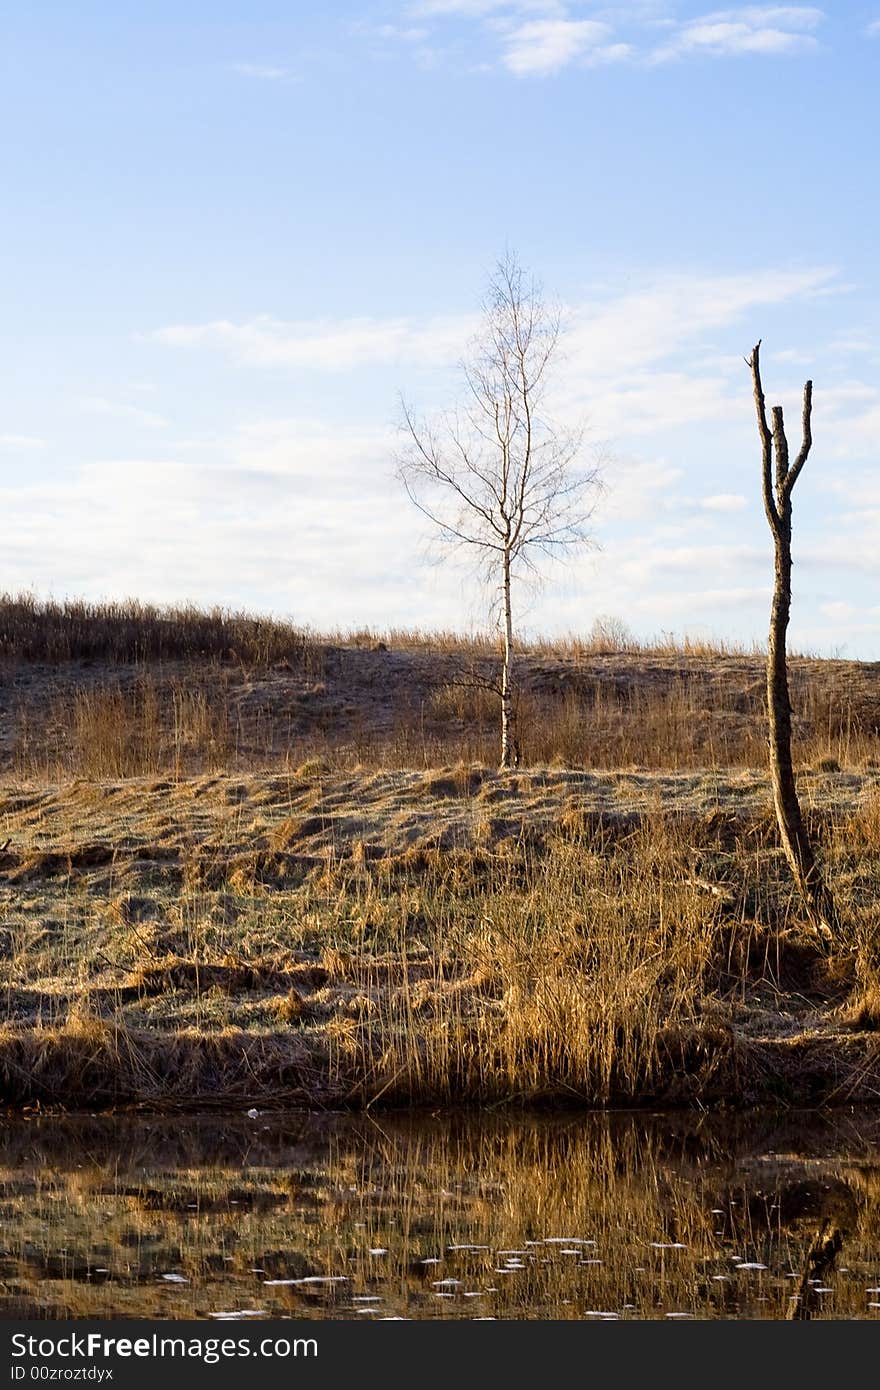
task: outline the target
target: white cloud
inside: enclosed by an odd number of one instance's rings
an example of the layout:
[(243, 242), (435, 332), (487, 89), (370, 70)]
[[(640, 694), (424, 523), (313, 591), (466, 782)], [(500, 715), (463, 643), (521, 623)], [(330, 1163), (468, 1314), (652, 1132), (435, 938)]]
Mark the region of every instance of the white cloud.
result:
[(241, 324), (224, 320), (198, 325), (173, 325), (157, 330), (151, 336), (158, 342), (177, 347), (209, 347), (222, 350), (237, 361), (254, 366), (274, 368), (309, 368), (328, 371), (346, 370), (361, 365), (387, 363), (437, 364), (456, 360), (477, 324), (476, 316), (439, 316), (421, 325), (408, 318), (382, 319), (365, 317), (340, 320), (284, 322), (265, 315)]
[(420, 43), (429, 37), (431, 31), (426, 27), (408, 26), (403, 26), (392, 24), (382, 24), (369, 31), (376, 37), (388, 40), (395, 40), (406, 43)]
[[(833, 271), (820, 268), (800, 271), (771, 270), (738, 276), (664, 275), (616, 298), (597, 298), (570, 309), (551, 405), (561, 418), (588, 418), (593, 438), (638, 436), (703, 420), (725, 421), (738, 417), (749, 386), (741, 358), (708, 356), (702, 341), (706, 334), (725, 332), (757, 308), (809, 297), (833, 282)], [(157, 330), (151, 338), (169, 347), (219, 351), (239, 364), (278, 370), (340, 371), (393, 365), (402, 369), (450, 365), (458, 360), (479, 323), (478, 316), (461, 314), (419, 321), (401, 317), (285, 322), (265, 316), (242, 323), (220, 320), (200, 325), (176, 325)], [(744, 352), (751, 344), (749, 333), (744, 332)], [(673, 359), (684, 354), (690, 359), (677, 364)]]
[(801, 52), (818, 47), (813, 32), (825, 17), (819, 8), (800, 6), (748, 6), (740, 8), (717, 11), (693, 19), (681, 25), (653, 55), (653, 61), (659, 62), (694, 54), (722, 57), (749, 54), (779, 54)]
[(503, 63), (507, 70), (518, 76), (536, 75), (545, 76), (557, 71), (575, 61), (594, 65), (598, 63), (621, 61), (630, 55), (629, 45), (609, 43), (612, 32), (607, 24), (587, 20), (553, 19), (532, 21), (518, 27), (506, 36)]
[(287, 69), (275, 66), (246, 63), (233, 64), (233, 70), (241, 75), (256, 79), (273, 81), (282, 79), (290, 75)]
[(511, 13), (537, 13), (555, 15), (565, 15), (565, 6), (558, 0), (419, 0), (409, 6), (409, 14), (420, 17), (441, 17), (460, 16), (468, 18), (484, 18), (500, 12)]
[(79, 401), (79, 409), (88, 414), (125, 420), (150, 428), (163, 428), (169, 423), (159, 414), (126, 403), (113, 401), (102, 397), (86, 397)]
[(880, 36), (880, 19), (877, 19), (868, 24), (865, 33), (871, 37), (876, 37)]
[(836, 621), (847, 622), (852, 620), (856, 615), (858, 610), (850, 603), (846, 601), (830, 601), (819, 605), (819, 610), (823, 615)]
[[(704, 420), (727, 421), (743, 418), (743, 402), (749, 391), (748, 376), (741, 358), (706, 352), (706, 337), (723, 331), (725, 345), (732, 341), (730, 329), (760, 308), (811, 297), (834, 281), (833, 271), (823, 268), (796, 271), (755, 271), (747, 275), (665, 275), (615, 298), (589, 301), (570, 310), (554, 400), (555, 411), (563, 417), (586, 412), (594, 432), (615, 439), (646, 434)], [(751, 346), (751, 329), (742, 329), (744, 355)]]
[(617, 372), (666, 357), (677, 346), (705, 332), (738, 321), (754, 309), (809, 297), (835, 282), (835, 272), (826, 266), (799, 270), (758, 270), (744, 275), (663, 275), (616, 299), (591, 301), (574, 311), (566, 341), (568, 353), (580, 353), (581, 367), (589, 363), (594, 369)]
[(749, 503), (743, 494), (722, 493), (703, 498), (699, 504), (702, 509), (711, 512), (729, 513), (743, 511)]
[(675, 507), (676, 488), (684, 476), (682, 469), (663, 460), (647, 460), (625, 456), (615, 458), (602, 472), (607, 491), (600, 503), (598, 514), (603, 523), (608, 520), (653, 518)]
[(7, 433), (0, 435), (0, 447), (5, 448), (23, 450), (42, 449), (46, 447), (46, 441), (39, 437), (23, 434)]
[(810, 356), (798, 349), (785, 349), (776, 351), (769, 354), (771, 360), (775, 362), (794, 365), (807, 365), (813, 360)]
[(723, 610), (759, 607), (766, 605), (770, 595), (770, 585), (747, 587), (741, 586), (717, 587), (695, 590), (673, 590), (662, 593), (655, 593), (635, 600), (633, 607), (643, 613), (680, 619), (682, 613), (690, 613), (696, 610), (706, 610), (713, 613)]
[[(821, 267), (800, 271), (756, 271), (746, 275), (665, 275), (619, 297), (589, 300), (570, 309), (565, 340), (566, 372), (624, 376), (629, 371), (669, 357), (677, 348), (704, 332), (733, 323), (755, 308), (812, 296), (834, 281), (834, 270)], [(334, 371), (361, 366), (402, 362), (439, 366), (458, 359), (480, 322), (477, 314), (435, 316), (423, 322), (404, 317), (284, 321), (265, 315), (240, 323), (222, 319), (202, 324), (179, 324), (160, 328), (147, 336), (171, 347), (219, 349), (246, 365), (272, 368), (287, 367)], [(93, 407), (123, 413), (136, 409), (98, 402)], [(661, 383), (666, 391), (672, 383)]]
[[(500, 64), (516, 77), (547, 76), (575, 64), (582, 67), (628, 62), (661, 63), (695, 54), (719, 58), (741, 55), (776, 55), (810, 51), (819, 46), (815, 33), (826, 16), (819, 7), (807, 5), (747, 5), (711, 11), (684, 21), (678, 21), (652, 0), (631, 0), (631, 4), (597, 6), (594, 18), (583, 18), (580, 6), (560, 0), (420, 0), (406, 9), (411, 17), (470, 21), (501, 42)], [(479, 60), (471, 65), (469, 71), (489, 71), (494, 64)], [(385, 25), (387, 37), (395, 37), (396, 25)], [(399, 26), (399, 37), (405, 38), (406, 26)]]

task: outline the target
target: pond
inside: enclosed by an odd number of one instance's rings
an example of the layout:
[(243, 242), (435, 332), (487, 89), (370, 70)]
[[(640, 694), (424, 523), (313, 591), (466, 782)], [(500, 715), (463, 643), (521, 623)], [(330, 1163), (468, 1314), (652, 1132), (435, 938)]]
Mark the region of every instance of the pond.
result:
[[(880, 1317), (880, 1111), (847, 1112), (827, 1115), (699, 1117), (689, 1114), (524, 1115), (468, 1113), (341, 1117), (251, 1112), (215, 1116), (8, 1118), (0, 1122), (0, 1317), (312, 1318), (571, 1319), (596, 1318), (785, 1318), (799, 1288), (806, 1313), (819, 1318)], [(833, 1264), (805, 1267), (807, 1254), (820, 1228), (841, 1245)]]

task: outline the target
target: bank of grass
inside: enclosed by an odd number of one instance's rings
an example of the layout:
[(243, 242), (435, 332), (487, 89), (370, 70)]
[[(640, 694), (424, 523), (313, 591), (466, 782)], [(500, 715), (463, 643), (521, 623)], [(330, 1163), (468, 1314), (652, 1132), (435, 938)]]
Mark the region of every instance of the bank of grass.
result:
[[(337, 770), (421, 768), (476, 762), (491, 764), (498, 758), (497, 650), (491, 635), (417, 632), (319, 634), (291, 623), (242, 612), (126, 603), (44, 602), (28, 595), (0, 597), (0, 771), (43, 781), (165, 775), (184, 778), (204, 771), (292, 769), (315, 757)], [(525, 642), (518, 654), (518, 716), (523, 765), (595, 768), (758, 768), (766, 762), (763, 658), (759, 651), (665, 636), (651, 642), (638, 642), (618, 624), (605, 622), (584, 637)], [(880, 763), (880, 667), (799, 657), (792, 664), (797, 765), (863, 770)]]
[(247, 614), (130, 604), (46, 603), (22, 596), (0, 599), (0, 1006), (0, 1102), (64, 1106), (304, 1103), (312, 1106), (535, 1102), (590, 1104), (834, 1103), (880, 1096), (880, 950), (876, 947), (880, 896), (880, 673), (871, 666), (800, 658), (793, 666), (801, 794), (841, 911), (843, 933), (826, 952), (806, 931), (779, 851), (766, 776), (761, 653), (704, 643), (639, 643), (612, 622), (583, 639), (527, 644), (520, 656), (523, 769), (497, 774), (497, 699), (487, 687), (497, 664), (490, 638), (446, 633), (324, 634)]
[(562, 771), (504, 775), (470, 765), (422, 775), (340, 774), (309, 765), (291, 774), (7, 789), (0, 808), (7, 843), (0, 857), (5, 985), (0, 996), (0, 1086), (5, 1103), (73, 1106), (257, 1103), (361, 1106), (440, 1103), (715, 1104), (846, 1102), (880, 1095), (880, 1050), (877, 1045), (880, 801), (875, 779), (829, 774), (816, 782), (812, 818), (847, 927), (828, 955), (805, 933), (777, 845), (767, 789), (760, 779), (591, 779)]

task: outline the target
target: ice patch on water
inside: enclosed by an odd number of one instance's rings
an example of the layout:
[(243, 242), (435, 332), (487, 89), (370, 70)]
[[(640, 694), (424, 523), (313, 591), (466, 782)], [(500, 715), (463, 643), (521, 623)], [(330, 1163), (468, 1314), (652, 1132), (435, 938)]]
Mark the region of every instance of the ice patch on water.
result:
[(295, 1286), (333, 1284), (349, 1281), (347, 1276), (307, 1276), (299, 1278), (277, 1279), (263, 1280), (264, 1286)]
[(164, 1281), (176, 1284), (188, 1284), (190, 1280), (176, 1273), (165, 1273), (160, 1276)]

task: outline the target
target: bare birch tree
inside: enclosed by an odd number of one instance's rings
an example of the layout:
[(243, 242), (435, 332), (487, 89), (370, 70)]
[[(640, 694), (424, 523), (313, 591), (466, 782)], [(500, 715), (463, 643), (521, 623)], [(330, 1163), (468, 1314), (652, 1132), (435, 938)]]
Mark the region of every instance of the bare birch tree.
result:
[(481, 327), (462, 366), (463, 390), (460, 405), (428, 422), (419, 421), (405, 402), (403, 406), (404, 445), (398, 471), (411, 501), (439, 530), (443, 541), (470, 551), (495, 590), (500, 610), (501, 663), (498, 689), (501, 717), (501, 767), (513, 767), (520, 761), (515, 696), (514, 582), (523, 572), (536, 569), (538, 560), (589, 541), (588, 527), (599, 484), (598, 469), (578, 469), (582, 432), (558, 429), (544, 412), (546, 390), (560, 335), (560, 315), (545, 303), (539, 285), (527, 276), (514, 255), (508, 252), (497, 264), (487, 290)]
[(772, 407), (769, 425), (760, 370), (760, 340), (749, 357), (762, 453), (762, 487), (765, 512), (774, 541), (775, 573), (767, 655), (767, 694), (771, 779), (776, 813), (783, 848), (811, 924), (823, 937), (831, 934), (835, 925), (835, 905), (815, 856), (798, 800), (791, 753), (792, 715), (788, 680), (786, 640), (791, 608), (792, 538), (792, 492), (812, 448), (812, 380), (805, 383), (802, 410), (802, 442), (795, 460), (791, 463), (782, 406)]

